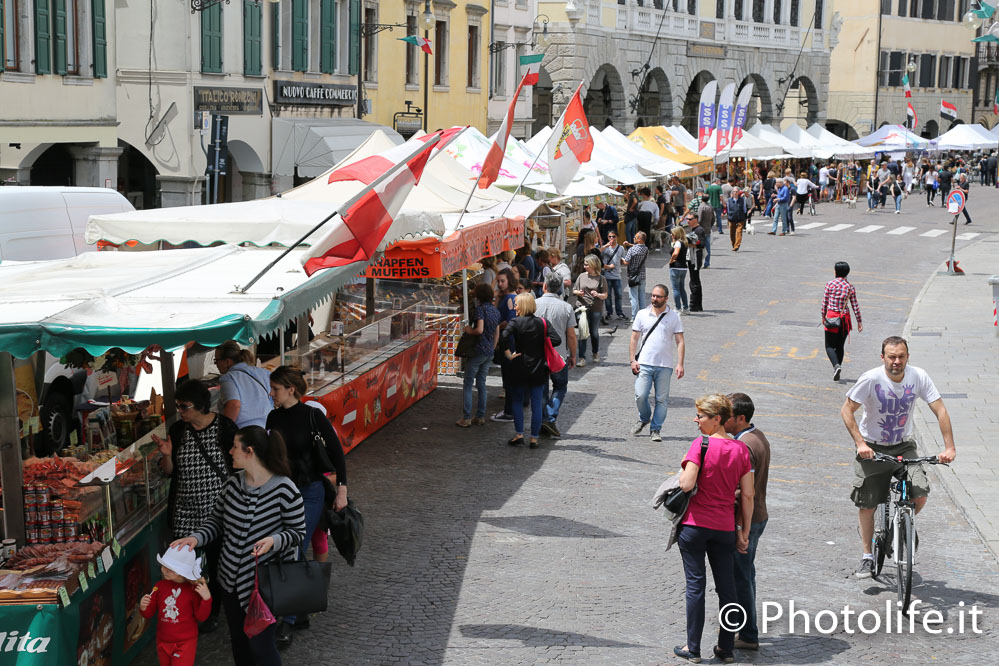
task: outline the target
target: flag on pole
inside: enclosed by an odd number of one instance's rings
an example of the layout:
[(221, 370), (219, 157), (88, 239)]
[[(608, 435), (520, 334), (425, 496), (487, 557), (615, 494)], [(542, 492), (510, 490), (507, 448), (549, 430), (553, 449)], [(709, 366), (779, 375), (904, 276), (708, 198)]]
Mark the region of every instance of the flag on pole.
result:
[(911, 89), (909, 81), (907, 74), (903, 74), (902, 79), (903, 86), (906, 98), (911, 98), (912, 96)]
[(528, 75), (525, 75), (515, 92), (501, 125), (482, 165), (480, 175), (477, 180), (479, 189), (484, 189), (488, 187), (497, 179), (514, 119), (516, 104), (520, 93), (528, 79)]
[(992, 113), (995, 115), (999, 115), (999, 87), (997, 87), (994, 99)]
[(418, 183), (433, 149), (440, 141), (440, 133), (434, 133), (422, 144), (412, 145), (404, 159), (393, 166), (346, 203), (341, 217), (343, 224), (336, 224), (302, 256), (301, 261), (306, 274), (310, 276), (320, 269), (347, 265), (356, 261), (366, 261), (372, 257), (385, 237), (413, 187)]
[(721, 94), (718, 113), (716, 131), (716, 152), (720, 152), (729, 146), (729, 136), (732, 124), (733, 112), (733, 105), (735, 93), (735, 83), (731, 82), (726, 85)]
[(558, 122), (554, 125), (552, 134), (547, 145), (549, 168), (549, 175), (556, 190), (561, 194), (565, 192), (582, 164), (590, 160), (594, 144), (580, 96), (582, 82), (570, 100)]
[(958, 115), (956, 106), (942, 99), (940, 106), (940, 113), (941, 117), (956, 120)]
[(433, 54), (431, 46), (432, 42), (433, 41), (416, 35), (409, 35), (405, 37), (397, 38), (401, 41), (420, 47), (424, 53), (431, 55)]
[(525, 85), (534, 86), (539, 82), (539, 78), (541, 63), (545, 54), (533, 54), (529, 55), (520, 56), (520, 65), (527, 68), (524, 79)]
[(717, 81), (711, 81), (706, 84), (702, 90), (698, 112), (698, 152), (702, 151), (707, 147), (711, 133), (715, 123), (715, 96), (717, 92)]
[(749, 82), (740, 92), (735, 107), (735, 112), (732, 125), (731, 136), (731, 144), (734, 145), (741, 139), (743, 133), (742, 128), (744, 127), (748, 114), (748, 106), (751, 100), (753, 88), (753, 83)]
[(907, 104), (907, 117), (911, 120), (910, 129), (914, 130), (918, 124), (918, 118), (915, 110), (910, 100)]
[(406, 142), (377, 154), (359, 160), (331, 172), (328, 179), (328, 183), (351, 181), (360, 181), (367, 185), (404, 159), (419, 145), (440, 136), (440, 142), (433, 148), (432, 157), (468, 126), (457, 126), (446, 130), (412, 138)]

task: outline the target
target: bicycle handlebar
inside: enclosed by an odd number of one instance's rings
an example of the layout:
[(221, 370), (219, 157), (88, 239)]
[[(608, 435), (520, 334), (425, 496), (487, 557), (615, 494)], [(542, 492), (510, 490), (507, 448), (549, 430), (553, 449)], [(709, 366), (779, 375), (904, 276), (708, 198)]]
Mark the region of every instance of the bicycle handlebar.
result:
[(907, 458), (895, 457), (879, 452), (875, 452), (875, 456), (871, 460), (878, 462), (888, 462), (898, 464), (908, 465), (924, 463), (949, 465), (947, 463), (942, 463), (937, 456), (930, 456), (914, 458)]

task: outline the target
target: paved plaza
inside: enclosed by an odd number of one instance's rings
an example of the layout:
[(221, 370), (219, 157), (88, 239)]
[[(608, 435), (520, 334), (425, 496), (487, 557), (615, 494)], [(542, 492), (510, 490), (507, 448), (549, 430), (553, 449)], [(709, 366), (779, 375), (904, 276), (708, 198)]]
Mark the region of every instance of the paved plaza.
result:
[[(711, 268), (702, 272), (705, 312), (683, 317), (687, 347), (686, 378), (674, 380), (662, 444), (629, 434), (636, 415), (626, 326), (601, 328), (601, 363), (574, 370), (559, 423), (563, 436), (534, 450), (506, 446), (513, 425), (489, 422), (485, 426), (459, 430), (460, 378), (442, 378), (441, 387), (349, 455), (350, 491), (367, 519), (364, 545), (353, 569), (337, 559), (328, 612), (317, 617), (283, 654), (286, 664), (679, 664), (671, 649), (684, 643), (684, 578), (678, 551), (664, 552), (669, 524), (649, 506), (653, 490), (676, 468), (695, 434), (694, 400), (705, 393), (744, 391), (757, 403), (756, 425), (768, 434), (773, 450), (767, 503), (771, 517), (757, 554), (759, 602), (779, 603), (785, 616), (766, 627), (759, 653), (737, 651), (737, 660), (767, 664), (990, 663), (999, 653), (996, 630), (999, 597), (997, 562), (996, 415), (996, 345), (987, 275), (999, 272), (998, 191), (974, 187), (969, 204), (976, 223), (959, 227), (958, 253), (966, 277), (937, 275), (950, 248), (949, 216), (914, 194), (899, 215), (821, 204), (816, 217), (798, 216), (796, 236), (749, 235), (739, 253), (730, 252), (727, 238), (714, 233)], [(842, 609), (883, 611), (895, 595), (893, 579), (859, 580), (852, 576), (861, 552), (851, 499), (853, 446), (838, 415), (846, 391), (862, 372), (879, 364), (880, 340), (903, 332), (911, 338), (912, 364), (929, 370), (952, 413), (958, 456), (951, 470), (931, 470), (931, 499), (918, 520), (920, 536), (912, 595), (943, 618), (943, 633), (882, 631), (872, 635), (843, 629)], [(833, 383), (818, 319), (822, 289), (839, 259), (851, 263), (865, 330), (850, 336), (842, 383)], [(813, 617), (824, 609), (840, 616), (831, 634), (787, 623), (790, 602)], [(225, 629), (201, 639), (198, 663), (231, 663)], [(927, 454), (942, 450), (935, 419), (923, 409), (919, 432)], [(709, 583), (704, 652), (709, 655), (717, 625), (717, 600)], [(648, 285), (668, 281), (662, 254), (651, 255)], [(498, 373), (490, 378), (490, 414), (502, 406)], [(982, 611), (974, 634), (967, 609), (973, 605)], [(138, 663), (155, 663), (152, 645)]]

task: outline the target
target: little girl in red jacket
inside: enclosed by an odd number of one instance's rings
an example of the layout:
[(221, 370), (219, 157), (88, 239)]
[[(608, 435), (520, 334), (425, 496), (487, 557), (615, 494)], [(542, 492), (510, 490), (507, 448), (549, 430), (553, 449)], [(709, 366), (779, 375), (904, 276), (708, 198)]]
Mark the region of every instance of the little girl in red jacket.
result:
[(207, 620), (211, 610), (211, 595), (205, 580), (201, 576), (201, 561), (191, 549), (170, 548), (161, 556), (157, 556), (163, 579), (156, 584), (150, 594), (144, 595), (139, 606), (142, 616), (148, 619), (156, 614), (159, 620), (157, 630), (157, 652), (160, 666), (194, 666), (198, 635), (198, 623)]

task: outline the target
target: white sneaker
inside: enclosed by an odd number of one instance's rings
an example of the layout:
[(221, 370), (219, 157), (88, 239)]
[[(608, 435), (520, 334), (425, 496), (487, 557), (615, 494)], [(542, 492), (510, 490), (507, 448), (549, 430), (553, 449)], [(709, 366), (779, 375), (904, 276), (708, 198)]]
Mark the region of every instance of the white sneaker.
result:
[(592, 360), (594, 363), (598, 363), (600, 362), (600, 358), (597, 354), (593, 354), (592, 356)]
[(641, 432), (647, 424), (647, 423), (641, 421), (637, 421), (632, 429), (632, 433), (636, 435), (640, 434)]
[(789, 230), (788, 235), (795, 235), (795, 231), (790, 231)]
[(579, 358), (576, 363), (576, 367), (584, 367), (586, 366), (586, 362), (585, 358)]
[(896, 214), (900, 214), (900, 210), (896, 210), (895, 213)]

